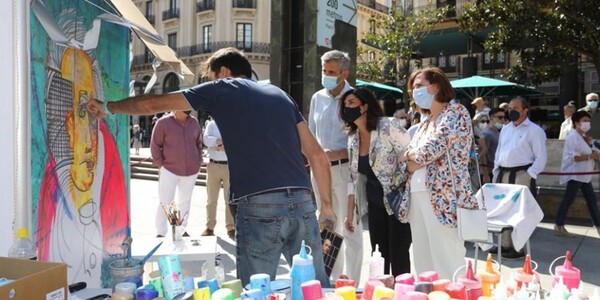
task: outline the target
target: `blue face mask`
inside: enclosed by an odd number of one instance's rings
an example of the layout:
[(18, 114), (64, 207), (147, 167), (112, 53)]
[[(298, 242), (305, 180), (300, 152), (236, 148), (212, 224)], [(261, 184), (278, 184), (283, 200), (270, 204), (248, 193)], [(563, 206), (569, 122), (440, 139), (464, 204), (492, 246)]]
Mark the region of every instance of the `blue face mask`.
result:
[(434, 100), (434, 95), (430, 94), (427, 89), (429, 87), (425, 86), (413, 90), (413, 100), (414, 98), (416, 104), (421, 108), (426, 109), (430, 109), (432, 104)]
[(594, 109), (598, 108), (598, 101), (589, 101), (589, 105), (588, 103), (590, 109)]
[(500, 130), (503, 128), (504, 124), (502, 123), (496, 122), (495, 125), (496, 128)]
[(330, 90), (332, 90), (336, 88), (338, 84), (337, 79), (339, 79), (335, 76), (330, 76), (322, 75), (322, 85), (325, 89)]

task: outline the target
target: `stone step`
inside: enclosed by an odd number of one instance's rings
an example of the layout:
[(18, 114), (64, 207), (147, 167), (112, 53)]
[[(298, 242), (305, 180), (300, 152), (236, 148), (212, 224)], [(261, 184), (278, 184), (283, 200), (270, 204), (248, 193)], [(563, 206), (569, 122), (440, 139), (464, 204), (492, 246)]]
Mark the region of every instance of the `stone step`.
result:
[[(131, 178), (145, 180), (158, 181), (158, 168), (153, 165), (153, 161), (151, 157), (144, 157), (131, 155), (130, 160), (130, 164)], [(197, 180), (196, 181), (196, 185), (201, 186), (206, 186), (206, 166), (202, 166), (199, 171)]]

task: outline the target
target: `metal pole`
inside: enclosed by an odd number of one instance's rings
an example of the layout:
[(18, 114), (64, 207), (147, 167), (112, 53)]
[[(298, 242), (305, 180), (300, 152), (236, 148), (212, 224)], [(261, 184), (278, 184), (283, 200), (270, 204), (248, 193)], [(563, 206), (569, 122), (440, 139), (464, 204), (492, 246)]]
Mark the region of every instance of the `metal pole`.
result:
[[(14, 193), (15, 209), (14, 228), (29, 228), (31, 224), (31, 207), (30, 198), (31, 191), (30, 184), (30, 141), (29, 102), (29, 63), (29, 8), (30, 2), (21, 0), (13, 0), (15, 18), (13, 19), (14, 45), (14, 50), (13, 71), (15, 75), (14, 80), (14, 89), (15, 93), (13, 98), (14, 104), (14, 139), (15, 143), (14, 162)], [(30, 230), (30, 235), (34, 232)]]

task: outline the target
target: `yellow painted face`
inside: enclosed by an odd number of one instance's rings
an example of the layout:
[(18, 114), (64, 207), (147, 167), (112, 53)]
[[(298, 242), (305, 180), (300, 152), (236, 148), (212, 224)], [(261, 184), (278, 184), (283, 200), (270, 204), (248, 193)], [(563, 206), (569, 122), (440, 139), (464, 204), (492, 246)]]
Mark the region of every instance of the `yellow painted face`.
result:
[(84, 51), (70, 48), (64, 52), (62, 59), (61, 70), (63, 78), (71, 81), (73, 85), (73, 109), (67, 112), (66, 129), (69, 136), (69, 145), (73, 152), (73, 162), (70, 168), (70, 172), (75, 187), (81, 191), (85, 191), (89, 190), (94, 180), (97, 159), (98, 145), (98, 130), (96, 118), (90, 118), (85, 108), (86, 102), (93, 99), (95, 90), (93, 76), (93, 72), (92, 61)]

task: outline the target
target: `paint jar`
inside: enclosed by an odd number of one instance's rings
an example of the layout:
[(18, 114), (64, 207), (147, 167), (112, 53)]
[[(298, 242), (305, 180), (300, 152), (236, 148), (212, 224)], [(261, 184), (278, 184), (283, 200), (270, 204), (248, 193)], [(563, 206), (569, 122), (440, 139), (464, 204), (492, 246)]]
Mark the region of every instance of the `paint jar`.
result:
[(160, 271), (160, 276), (162, 283), (164, 295), (167, 300), (172, 300), (176, 296), (185, 293), (185, 287), (183, 279), (182, 269), (178, 255), (170, 255), (166, 256), (158, 257), (158, 264)]
[(124, 282), (129, 282), (133, 283), (138, 287), (142, 286), (143, 271), (143, 265), (140, 264), (140, 260), (134, 259), (129, 260), (123, 259), (119, 259), (110, 263), (109, 266), (113, 291), (117, 284)]

